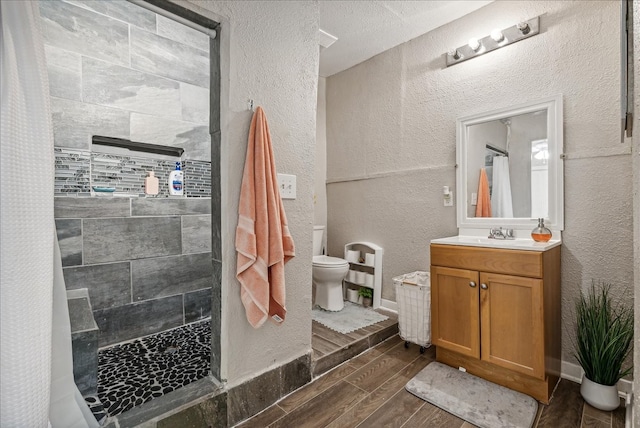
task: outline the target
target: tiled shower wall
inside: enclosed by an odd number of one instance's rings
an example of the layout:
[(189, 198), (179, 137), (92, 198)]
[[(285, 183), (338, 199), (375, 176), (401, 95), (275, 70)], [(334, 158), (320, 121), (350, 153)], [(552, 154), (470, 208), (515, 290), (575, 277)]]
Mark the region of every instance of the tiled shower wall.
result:
[(211, 142), (209, 132), (209, 93), (210, 77), (208, 36), (162, 16), (125, 1), (46, 0), (39, 2), (48, 68), (55, 146), (86, 151), (97, 151), (90, 146), (92, 135), (123, 138), (139, 142), (181, 147), (185, 149), (183, 160), (211, 161)]
[[(210, 96), (210, 40), (206, 35), (126, 1), (47, 0), (39, 1), (48, 70), (56, 162), (55, 201), (56, 225), (62, 253), (64, 275), (68, 289), (88, 288), (94, 315), (100, 331), (99, 345), (103, 346), (161, 331), (210, 316), (215, 269), (221, 265), (212, 258), (211, 196), (211, 138), (209, 132)], [(185, 148), (182, 159), (158, 158), (134, 151), (106, 152), (92, 142), (92, 135), (129, 139), (138, 142)], [(143, 192), (143, 181), (148, 170), (154, 170), (160, 181), (160, 198), (91, 196), (91, 185), (115, 187), (117, 192), (138, 195)], [(175, 161), (181, 161), (184, 169), (186, 198), (166, 199), (168, 172), (174, 168)]]
[(211, 289), (214, 277), (211, 248), (211, 198), (158, 199), (152, 198), (89, 198), (55, 197), (56, 224), (63, 262), (63, 271), (67, 289), (87, 288), (96, 322), (99, 328), (99, 347), (162, 331), (211, 316)]

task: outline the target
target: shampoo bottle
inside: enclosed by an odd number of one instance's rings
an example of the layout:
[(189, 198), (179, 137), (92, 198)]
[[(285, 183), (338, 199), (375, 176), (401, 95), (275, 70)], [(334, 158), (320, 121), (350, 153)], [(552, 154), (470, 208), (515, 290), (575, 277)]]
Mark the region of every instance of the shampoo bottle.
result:
[(176, 169), (170, 173), (168, 181), (169, 189), (169, 195), (176, 195), (178, 196), (183, 195), (183, 184), (184, 186), (183, 177), (183, 173), (181, 170), (181, 163), (176, 161)]
[(158, 178), (154, 176), (154, 171), (149, 171), (147, 176), (144, 181), (144, 186), (145, 194), (150, 195), (157, 195), (159, 192), (159, 183)]

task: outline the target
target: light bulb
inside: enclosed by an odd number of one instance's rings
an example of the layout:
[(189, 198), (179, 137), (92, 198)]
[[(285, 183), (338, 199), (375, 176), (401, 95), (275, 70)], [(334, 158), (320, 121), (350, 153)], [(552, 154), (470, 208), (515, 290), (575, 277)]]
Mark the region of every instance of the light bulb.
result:
[(478, 51), (480, 47), (480, 43), (477, 38), (470, 38), (468, 42), (468, 46), (475, 52), (477, 52)]
[(490, 35), (493, 40), (498, 43), (502, 42), (504, 39), (505, 38), (501, 30), (499, 29), (495, 29), (491, 31)]
[(517, 28), (521, 33), (525, 35), (529, 33), (530, 32), (530, 28), (527, 22), (523, 21), (522, 21), (517, 24)]
[(456, 49), (451, 49), (448, 51), (448, 55), (452, 57), (453, 59), (457, 60), (461, 58), (461, 56), (460, 52)]

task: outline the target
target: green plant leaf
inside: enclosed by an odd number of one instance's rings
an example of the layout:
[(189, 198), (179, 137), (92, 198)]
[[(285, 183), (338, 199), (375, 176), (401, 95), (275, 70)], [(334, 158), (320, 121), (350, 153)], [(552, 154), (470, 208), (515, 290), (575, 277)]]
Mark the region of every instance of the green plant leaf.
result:
[(591, 286), (586, 295), (581, 292), (580, 298), (576, 301), (576, 335), (574, 343), (575, 356), (585, 372), (585, 376), (594, 382), (605, 385), (615, 385), (618, 380), (631, 372), (632, 367), (622, 368), (625, 360), (631, 351), (633, 339), (633, 309), (619, 305), (614, 305), (610, 294), (611, 284), (601, 282), (597, 287), (593, 280)]
[(358, 294), (364, 298), (372, 298), (373, 292), (373, 290), (367, 287), (360, 287)]

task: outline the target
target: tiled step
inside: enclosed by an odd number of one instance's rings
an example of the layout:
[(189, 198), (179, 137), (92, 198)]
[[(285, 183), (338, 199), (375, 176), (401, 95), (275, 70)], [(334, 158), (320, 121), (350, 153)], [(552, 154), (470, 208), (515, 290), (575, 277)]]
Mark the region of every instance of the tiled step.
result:
[(72, 341), (73, 369), (75, 382), (79, 390), (83, 397), (97, 395), (98, 357), (98, 338), (99, 330), (94, 319), (87, 289), (67, 290), (67, 298), (71, 328)]

